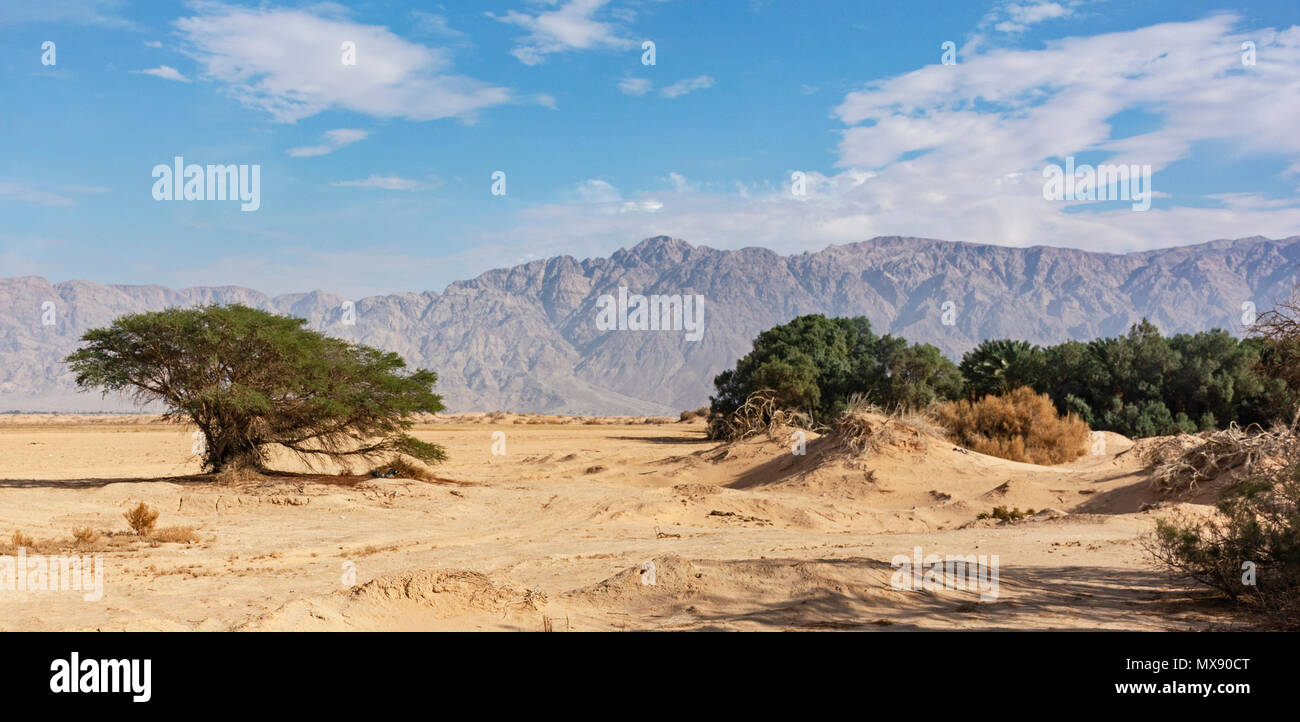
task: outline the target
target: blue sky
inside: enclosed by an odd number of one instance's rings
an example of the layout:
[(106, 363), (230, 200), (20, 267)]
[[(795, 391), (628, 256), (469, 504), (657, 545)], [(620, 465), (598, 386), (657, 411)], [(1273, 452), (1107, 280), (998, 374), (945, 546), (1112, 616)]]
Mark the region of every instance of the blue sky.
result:
[[(492, 268), (562, 253), (595, 257), (661, 233), (722, 249), (759, 244), (787, 254), (883, 235), (911, 235), (1020, 246), (1042, 244), (1124, 252), (1231, 237), (1300, 234), (1300, 5), (1293, 0), (1243, 3), (1100, 1), (951, 2), (603, 0), (412, 3), (239, 3), (61, 0), (0, 6), (0, 92), (7, 107), (0, 147), (0, 275), (178, 286), (238, 284), (274, 293), (323, 289), (351, 295), (432, 290)], [(1066, 159), (1151, 166), (1154, 199), (1145, 213), (1124, 203), (1045, 200), (1042, 169)], [(260, 165), (261, 207), (244, 213), (237, 202), (154, 200), (152, 169), (179, 155), (188, 163)], [(356, 42), (356, 65), (343, 64), (341, 42)], [(491, 194), (494, 171), (506, 172), (506, 195)], [(791, 193), (794, 172), (805, 174), (807, 194)], [(940, 62), (947, 40), (957, 48), (955, 65)], [(642, 64), (646, 39), (655, 42), (655, 65)], [(1254, 43), (1254, 64), (1244, 63), (1243, 42)], [(54, 42), (53, 65), (41, 48)]]

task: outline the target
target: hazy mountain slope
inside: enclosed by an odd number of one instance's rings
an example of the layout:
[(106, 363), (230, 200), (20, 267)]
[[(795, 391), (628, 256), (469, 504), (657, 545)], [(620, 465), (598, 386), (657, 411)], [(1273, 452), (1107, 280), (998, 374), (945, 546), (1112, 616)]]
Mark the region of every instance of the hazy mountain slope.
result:
[[(580, 413), (663, 413), (706, 404), (712, 377), (745, 352), (756, 333), (800, 314), (867, 315), (877, 330), (935, 344), (955, 358), (985, 337), (1015, 337), (1041, 344), (1120, 333), (1145, 315), (1168, 333), (1222, 327), (1240, 333), (1243, 302), (1251, 301), (1262, 311), (1300, 280), (1300, 235), (1282, 240), (1247, 238), (1121, 256), (1050, 247), (1012, 248), (890, 236), (787, 257), (757, 247), (724, 252), (663, 237), (649, 239), (604, 259), (558, 257), (488, 272), (435, 293), (405, 293), (362, 299), (355, 303), (355, 324), (346, 324), (345, 298), (319, 291), (270, 297), (249, 289), (231, 286), (174, 290), (156, 286), (106, 286), (79, 280), (54, 284), (36, 277), (0, 279), (0, 410), (121, 408), (122, 402), (76, 393), (59, 360), (74, 348), (80, 333), (124, 313), (206, 303), (241, 303), (303, 317), (325, 332), (399, 352), (412, 364), (436, 370), (449, 407), (457, 411), (501, 409)], [(687, 342), (683, 331), (601, 331), (596, 326), (597, 298), (622, 286), (641, 294), (702, 294), (705, 299), (705, 333), (700, 341)], [(45, 302), (54, 303), (54, 325), (42, 324)]]

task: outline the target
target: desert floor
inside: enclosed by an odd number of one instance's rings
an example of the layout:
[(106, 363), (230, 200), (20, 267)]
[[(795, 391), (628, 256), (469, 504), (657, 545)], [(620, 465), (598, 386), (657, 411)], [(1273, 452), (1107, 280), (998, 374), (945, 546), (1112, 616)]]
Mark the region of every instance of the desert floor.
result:
[[(1180, 630), (1236, 627), (1239, 623), (1205, 593), (1164, 576), (1146, 557), (1139, 543), (1161, 514), (1204, 511), (1204, 504), (1157, 502), (1131, 441), (1109, 434), (1104, 449), (1065, 466), (1032, 466), (961, 451), (938, 439), (897, 431), (879, 448), (858, 455), (810, 434), (805, 455), (794, 454), (785, 439), (758, 439), (723, 447), (705, 440), (701, 422), (463, 414), (420, 425), (415, 435), (445, 445), (451, 458), (436, 469), (440, 482), (317, 475), (222, 483), (198, 475), (191, 430), (146, 417), (0, 416), (0, 542), (17, 530), (34, 539), (37, 552), (104, 555), (104, 598), (88, 603), (75, 591), (0, 591), (0, 630), (583, 630), (1078, 629)], [(918, 546), (924, 555), (998, 555), (998, 595), (985, 600), (974, 590), (897, 590), (891, 584), (895, 555), (912, 556)], [(157, 526), (193, 526), (198, 541), (161, 543), (128, 536), (123, 512), (142, 500), (162, 512)], [(975, 519), (996, 505), (1046, 511), (1015, 523)], [(78, 526), (100, 530), (106, 537), (78, 548), (71, 535)], [(276, 467), (301, 471), (290, 458)]]

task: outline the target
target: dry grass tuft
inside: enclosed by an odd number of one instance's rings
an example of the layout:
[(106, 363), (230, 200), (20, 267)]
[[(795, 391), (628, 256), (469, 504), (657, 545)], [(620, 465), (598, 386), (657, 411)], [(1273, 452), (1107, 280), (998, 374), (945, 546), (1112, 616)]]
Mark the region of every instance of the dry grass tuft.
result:
[(919, 445), (924, 437), (942, 438), (945, 431), (934, 422), (934, 408), (919, 410), (898, 410), (891, 412), (871, 403), (865, 396), (856, 395), (851, 398), (847, 407), (837, 420), (833, 430), (835, 438), (854, 455), (877, 453), (888, 448)]
[(952, 441), (976, 452), (1015, 461), (1047, 465), (1065, 463), (1085, 454), (1090, 432), (1087, 424), (1072, 414), (1059, 415), (1050, 398), (1027, 387), (1021, 387), (1005, 394), (986, 396), (976, 401), (963, 400), (944, 404), (937, 408), (938, 421), (946, 428)]
[(1200, 483), (1213, 480), (1228, 472), (1239, 472), (1244, 476), (1253, 474), (1258, 469), (1282, 462), (1300, 441), (1292, 428), (1279, 425), (1268, 431), (1254, 424), (1242, 428), (1233, 422), (1227, 429), (1203, 432), (1193, 435), (1182, 434), (1161, 441), (1147, 450), (1145, 460), (1153, 468), (1152, 487), (1162, 494), (1176, 494), (1191, 491)]
[(35, 540), (31, 537), (18, 530), (16, 530), (11, 537), (11, 543), (14, 548), (31, 547), (35, 546)]

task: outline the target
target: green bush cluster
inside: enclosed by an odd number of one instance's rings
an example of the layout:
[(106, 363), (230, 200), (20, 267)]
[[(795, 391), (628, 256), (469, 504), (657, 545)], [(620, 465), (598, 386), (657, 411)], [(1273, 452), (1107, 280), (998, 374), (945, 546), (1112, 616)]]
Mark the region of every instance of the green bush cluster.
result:
[(1048, 396), (1061, 414), (1073, 414), (1092, 428), (1140, 437), (1223, 428), (1233, 422), (1243, 425), (1289, 418), (1297, 399), (1296, 391), (1260, 360), (1276, 359), (1280, 352), (1268, 338), (1237, 339), (1223, 329), (1165, 337), (1146, 319), (1121, 336), (1038, 347), (1021, 340), (987, 340), (965, 354), (957, 366), (930, 344), (910, 344), (901, 337), (874, 334), (866, 317), (832, 318), (809, 314), (761, 333), (735, 367), (716, 376), (710, 411), (716, 415), (730, 415), (755, 391), (771, 390), (779, 407), (803, 411), (819, 422), (828, 423), (844, 409), (853, 395), (865, 395), (872, 403), (887, 409), (924, 407), (930, 402), (1001, 395), (1024, 385)]

